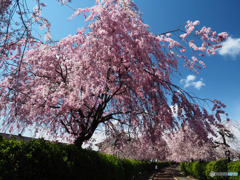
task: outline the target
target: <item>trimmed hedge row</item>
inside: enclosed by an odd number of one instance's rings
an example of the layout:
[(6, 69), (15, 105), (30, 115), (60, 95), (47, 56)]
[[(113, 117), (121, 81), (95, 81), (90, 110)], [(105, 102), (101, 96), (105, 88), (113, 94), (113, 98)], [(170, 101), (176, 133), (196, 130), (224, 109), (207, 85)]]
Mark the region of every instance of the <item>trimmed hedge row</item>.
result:
[(58, 179), (70, 179), (93, 180), (97, 179), (112, 180), (129, 180), (133, 177), (144, 171), (153, 171), (156, 164), (161, 168), (171, 165), (167, 162), (150, 163), (152, 162), (137, 161), (126, 159), (119, 159), (114, 156), (99, 153), (94, 151), (84, 150), (79, 150), (75, 145), (63, 145), (40, 140), (36, 140), (25, 143), (22, 141), (18, 141), (14, 139), (7, 140), (0, 136), (0, 180), (11, 179), (33, 179), (37, 180)]
[[(181, 162), (180, 164), (180, 168), (185, 174), (189, 174), (196, 177), (196, 178), (203, 179), (213, 179), (220, 180), (224, 179), (235, 180), (240, 180), (240, 161), (233, 162), (227, 163), (227, 160), (225, 159), (221, 159), (217, 161), (205, 162), (198, 162), (200, 161), (192, 162)], [(213, 171), (214, 172), (237, 172), (238, 174), (238, 176), (217, 176), (211, 177), (209, 173)]]

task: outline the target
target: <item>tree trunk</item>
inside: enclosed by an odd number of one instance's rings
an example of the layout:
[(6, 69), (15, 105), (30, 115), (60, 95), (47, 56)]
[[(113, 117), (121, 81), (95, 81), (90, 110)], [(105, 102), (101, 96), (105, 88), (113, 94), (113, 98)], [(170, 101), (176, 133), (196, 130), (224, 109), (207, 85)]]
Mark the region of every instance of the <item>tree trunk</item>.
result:
[(75, 145), (80, 149), (82, 149), (83, 142), (89, 140), (92, 136), (96, 129), (99, 123), (97, 120), (94, 120), (89, 130), (85, 131), (84, 131), (81, 133), (80, 134), (74, 142)]
[(84, 138), (83, 138), (79, 136), (74, 142), (75, 146), (76, 146), (80, 149), (82, 149), (82, 145), (84, 141)]

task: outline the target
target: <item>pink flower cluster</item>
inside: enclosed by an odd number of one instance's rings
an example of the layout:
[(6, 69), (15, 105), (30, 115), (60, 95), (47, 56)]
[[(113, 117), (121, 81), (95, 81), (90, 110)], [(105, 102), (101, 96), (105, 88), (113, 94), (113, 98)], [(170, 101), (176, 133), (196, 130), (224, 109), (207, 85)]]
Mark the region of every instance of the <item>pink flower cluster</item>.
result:
[[(0, 109), (3, 115), (10, 114), (4, 123), (5, 127), (17, 121), (19, 127), (25, 127), (31, 125), (50, 127), (50, 133), (55, 137), (58, 131), (62, 134), (68, 133), (81, 142), (90, 140), (97, 127), (101, 124), (114, 135), (115, 130), (124, 131), (127, 127), (132, 134), (141, 134), (143, 138), (129, 146), (133, 147), (138, 144), (145, 143), (137, 153), (143, 156), (144, 150), (148, 149), (150, 158), (153, 147), (162, 148), (164, 143), (161, 137), (166, 131), (173, 131), (176, 127), (187, 126), (204, 140), (208, 140), (208, 132), (212, 133), (211, 126), (222, 120), (220, 117), (222, 104), (214, 100), (217, 111), (215, 117), (196, 104), (191, 102), (192, 98), (171, 83), (171, 74), (178, 69), (178, 59), (184, 58), (186, 67), (195, 71), (194, 67), (200, 68), (199, 64), (205, 67), (204, 62), (198, 60), (196, 56), (188, 57), (182, 54), (189, 48), (195, 51), (205, 52), (207, 50), (213, 52), (220, 47), (218, 43), (227, 38), (227, 33), (217, 35), (208, 28), (203, 28), (195, 33), (202, 41), (200, 48), (195, 41), (189, 39), (187, 48), (182, 42), (175, 41), (170, 34), (156, 36), (149, 31), (149, 27), (143, 23), (135, 5), (129, 0), (103, 0), (93, 7), (84, 9), (79, 9), (74, 13), (73, 17), (81, 14), (85, 15), (86, 21), (91, 21), (88, 27), (77, 30), (76, 35), (70, 35), (54, 44), (43, 44), (30, 39), (23, 55), (22, 50), (25, 45), (25, 39), (17, 42), (10, 50), (10, 58), (16, 65), (9, 74), (0, 84)], [(186, 33), (180, 36), (185, 42), (194, 31), (199, 21), (192, 22), (188, 21), (186, 27)], [(177, 111), (177, 118), (173, 117), (172, 106)], [(51, 36), (47, 33), (46, 40), (50, 40)], [(123, 144), (124, 140), (120, 138), (119, 143)], [(155, 156), (160, 151), (154, 151)], [(168, 97), (173, 97), (169, 102)], [(88, 18), (85, 12), (89, 13)], [(113, 124), (113, 120), (118, 122)]]

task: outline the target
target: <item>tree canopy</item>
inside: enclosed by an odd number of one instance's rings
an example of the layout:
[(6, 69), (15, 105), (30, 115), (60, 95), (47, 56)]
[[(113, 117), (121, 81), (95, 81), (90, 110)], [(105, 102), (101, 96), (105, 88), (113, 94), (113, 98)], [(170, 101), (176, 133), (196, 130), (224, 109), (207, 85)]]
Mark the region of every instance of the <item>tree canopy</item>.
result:
[[(10, 128), (11, 132), (16, 125), (19, 131), (24, 131), (27, 126), (31, 125), (49, 127), (51, 135), (56, 136), (58, 131), (63, 136), (74, 137), (76, 143), (80, 148), (83, 143), (91, 138), (97, 127), (101, 125), (111, 134), (128, 131), (137, 138), (137, 134), (151, 144), (160, 143), (164, 134), (185, 127), (196, 133), (196, 138), (209, 141), (209, 133), (215, 135), (212, 126), (220, 126), (221, 118), (220, 114), (226, 113), (221, 109), (226, 106), (218, 100), (209, 101), (213, 103), (212, 112), (208, 112), (204, 107), (196, 103), (196, 100), (207, 100), (194, 97), (179, 87), (173, 84), (171, 80), (173, 73), (178, 72), (179, 61), (184, 61), (186, 68), (197, 73), (197, 69), (206, 68), (203, 60), (205, 54), (216, 54), (216, 50), (221, 48), (221, 44), (229, 35), (224, 32), (218, 34), (205, 26), (198, 30), (199, 21), (187, 21), (185, 25), (181, 26), (175, 30), (160, 34), (152, 34), (148, 25), (144, 24), (136, 5), (131, 0), (97, 0), (96, 5), (90, 8), (76, 10), (71, 18), (83, 14), (90, 23), (87, 27), (78, 29), (76, 33), (53, 43), (47, 33), (46, 44), (30, 36), (27, 39), (23, 37), (10, 46), (1, 47), (1, 51), (8, 50), (8, 55), (1, 54), (1, 63), (8, 66), (0, 84), (0, 110), (4, 119), (2, 128)], [(177, 118), (173, 117), (173, 113), (177, 113)], [(195, 56), (188, 56), (190, 51)], [(188, 130), (183, 133), (189, 134)], [(176, 41), (174, 36), (178, 37)]]

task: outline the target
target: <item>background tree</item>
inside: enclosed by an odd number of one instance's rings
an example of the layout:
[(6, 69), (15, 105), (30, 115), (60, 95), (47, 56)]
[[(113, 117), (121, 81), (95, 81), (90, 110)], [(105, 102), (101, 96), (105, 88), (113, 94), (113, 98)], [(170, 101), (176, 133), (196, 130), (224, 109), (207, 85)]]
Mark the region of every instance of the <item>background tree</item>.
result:
[[(102, 124), (107, 130), (111, 131), (113, 127), (119, 131), (127, 129), (136, 134), (140, 133), (155, 144), (165, 132), (173, 131), (176, 127), (187, 126), (196, 133), (197, 137), (207, 141), (209, 133), (215, 134), (210, 125), (217, 126), (221, 119), (219, 114), (224, 114), (224, 104), (217, 100), (211, 101), (214, 105), (213, 109), (214, 115), (209, 113), (205, 108), (195, 102), (198, 97), (193, 97), (183, 90), (171, 83), (171, 76), (177, 69), (179, 61), (184, 60), (186, 67), (197, 73), (196, 68), (205, 67), (204, 61), (199, 61), (195, 55), (188, 59), (184, 54), (188, 48), (201, 58), (204, 52), (214, 55), (216, 50), (221, 47), (220, 43), (228, 37), (227, 33), (217, 34), (209, 28), (196, 29), (199, 21), (192, 22), (188, 21), (185, 27), (181, 27), (171, 32), (180, 38), (179, 42), (173, 39), (170, 33), (155, 35), (150, 32), (148, 26), (143, 22), (135, 4), (131, 1), (101, 0), (93, 8), (79, 9), (74, 13), (73, 17), (83, 13), (87, 21), (92, 21), (87, 28), (78, 29), (76, 34), (65, 38), (54, 44), (38, 42), (30, 38), (25, 53), (21, 54), (24, 40), (18, 41), (14, 47), (9, 50), (9, 59), (13, 60), (17, 66), (11, 68), (9, 75), (0, 82), (0, 110), (5, 118), (2, 128), (8, 128), (12, 131), (15, 124), (19, 131), (23, 130), (30, 125), (49, 127), (53, 136), (65, 133), (69, 134), (69, 138), (74, 137), (76, 143), (80, 148), (84, 141), (89, 141), (97, 127)], [(177, 112), (178, 118), (174, 118), (171, 107), (178, 108)], [(196, 42), (190, 37), (197, 37)], [(117, 121), (117, 124), (112, 124), (113, 120)], [(86, 16), (87, 11), (90, 15)], [(184, 47), (185, 42), (188, 46)]]
[[(187, 127), (181, 128), (174, 133), (168, 135), (166, 140), (169, 144), (169, 148), (171, 153), (168, 160), (176, 161), (178, 162), (196, 160), (204, 160), (209, 161), (216, 160), (222, 158), (226, 158), (226, 151), (230, 151), (231, 157), (235, 158), (239, 156), (239, 152), (236, 151), (236, 147), (238, 147), (236, 143), (238, 141), (235, 136), (232, 129), (225, 123), (217, 130), (215, 130), (216, 136), (209, 139), (209, 140), (205, 141), (201, 139), (197, 138), (196, 133), (191, 130), (191, 129)], [(229, 121), (226, 121), (232, 124), (233, 126), (233, 123)]]
[(153, 160), (166, 161), (168, 157), (170, 154), (170, 150), (166, 141), (161, 137), (154, 143), (148, 140), (147, 142), (147, 138), (142, 136), (138, 137), (133, 137), (130, 135), (126, 133), (122, 133), (114, 136), (112, 136), (112, 135), (107, 138), (103, 142), (98, 144), (99, 150), (102, 153), (115, 155), (119, 157), (124, 158), (139, 160)]
[(202, 160), (211, 161), (216, 160), (220, 158), (224, 158), (224, 153), (220, 150), (215, 147), (213, 142), (210, 140), (205, 141), (198, 138), (196, 133), (191, 130), (190, 128), (186, 127), (180, 129), (174, 133), (169, 135), (167, 138), (167, 142), (169, 143), (169, 146), (171, 154), (168, 158), (168, 160), (178, 162), (195, 160), (196, 161), (201, 159)]
[(240, 128), (239, 123), (233, 120), (229, 121), (228, 119), (227, 121), (223, 122), (223, 126), (221, 127), (216, 131), (218, 135), (218, 137), (213, 141), (214, 145), (215, 148), (219, 149), (225, 157), (226, 159), (227, 157), (229, 161), (231, 157), (233, 160), (234, 158), (238, 158), (240, 154), (240, 148), (239, 150), (240, 144), (239, 140), (235, 134), (235, 133), (240, 131), (239, 126)]

